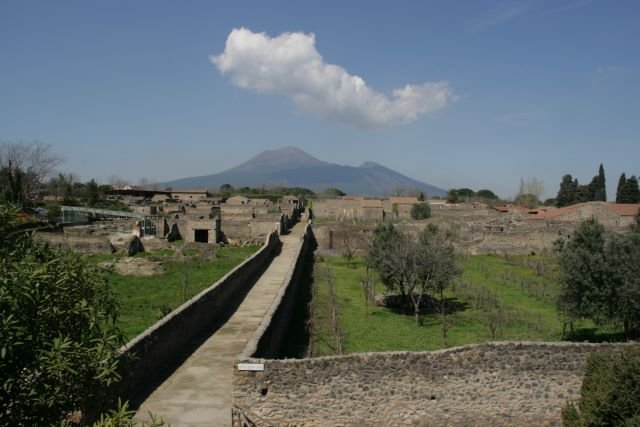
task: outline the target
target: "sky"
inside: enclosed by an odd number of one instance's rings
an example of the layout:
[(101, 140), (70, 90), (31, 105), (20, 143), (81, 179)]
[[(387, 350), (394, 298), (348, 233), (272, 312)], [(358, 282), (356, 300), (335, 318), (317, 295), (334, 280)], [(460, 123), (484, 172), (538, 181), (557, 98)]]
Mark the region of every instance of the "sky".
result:
[(293, 145), (324, 161), (353, 166), (372, 160), (415, 178), (443, 188), (487, 188), (506, 198), (515, 196), (521, 178), (543, 180), (546, 198), (556, 196), (562, 176), (569, 173), (586, 185), (597, 172), (600, 163), (604, 164), (609, 199), (614, 198), (619, 175), (640, 175), (640, 2), (633, 0), (427, 1), (232, 1), (96, 0), (64, 1), (0, 0), (0, 142), (42, 141), (66, 159), (60, 170), (105, 183), (115, 175), (135, 183), (142, 179), (162, 181), (221, 172), (269, 149)]

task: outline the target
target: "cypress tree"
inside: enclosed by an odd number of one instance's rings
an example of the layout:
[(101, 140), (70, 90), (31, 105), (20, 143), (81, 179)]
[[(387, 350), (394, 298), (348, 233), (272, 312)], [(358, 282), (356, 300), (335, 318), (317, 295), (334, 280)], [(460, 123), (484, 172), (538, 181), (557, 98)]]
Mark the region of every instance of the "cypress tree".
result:
[(638, 181), (637, 177), (634, 175), (627, 179), (625, 185), (625, 189), (624, 193), (625, 195), (625, 201), (622, 203), (640, 203), (640, 190)]
[(598, 180), (598, 187), (595, 196), (595, 201), (602, 201), (607, 202), (606, 189), (606, 184), (604, 168), (602, 162), (599, 167)]
[(572, 204), (576, 201), (578, 194), (578, 189), (577, 180), (574, 181), (571, 175), (569, 174), (563, 176), (561, 183), (559, 191), (556, 197), (556, 207), (562, 207), (567, 206)]
[(620, 176), (617, 188), (616, 197), (616, 203), (626, 203), (622, 200), (624, 200), (624, 194), (626, 183), (626, 176), (624, 172)]

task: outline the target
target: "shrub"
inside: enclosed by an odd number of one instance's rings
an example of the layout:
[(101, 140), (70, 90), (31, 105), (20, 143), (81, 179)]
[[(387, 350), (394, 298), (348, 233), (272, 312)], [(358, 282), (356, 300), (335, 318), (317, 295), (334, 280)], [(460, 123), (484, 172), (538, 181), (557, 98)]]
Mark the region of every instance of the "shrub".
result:
[(419, 204), (415, 204), (411, 209), (411, 217), (416, 220), (426, 219), (431, 217), (431, 209), (429, 203), (421, 203)]
[(90, 267), (76, 254), (56, 251), (35, 244), (18, 219), (16, 208), (0, 204), (0, 379), (0, 425), (25, 426), (58, 424), (68, 415), (80, 411), (87, 417), (95, 416), (100, 406), (108, 401), (110, 387), (120, 379), (116, 369), (120, 361), (118, 350), (124, 340), (119, 330), (114, 326), (118, 307), (116, 296), (97, 269)]
[(630, 346), (620, 351), (615, 351), (589, 354), (585, 375), (582, 386), (580, 399), (574, 404), (569, 402), (562, 410), (563, 425), (567, 427), (608, 426), (640, 426), (640, 346)]

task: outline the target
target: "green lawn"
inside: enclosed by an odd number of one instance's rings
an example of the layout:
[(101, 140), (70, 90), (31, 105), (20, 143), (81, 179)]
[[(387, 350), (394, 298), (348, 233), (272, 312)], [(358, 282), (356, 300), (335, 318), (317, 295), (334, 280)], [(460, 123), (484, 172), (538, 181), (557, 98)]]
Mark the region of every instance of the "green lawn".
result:
[[(196, 250), (190, 249), (184, 254), (191, 257), (188, 262), (188, 278), (186, 292), (184, 292), (185, 262), (173, 258), (173, 250), (165, 249), (155, 252), (138, 254), (138, 256), (160, 261), (165, 270), (163, 274), (147, 277), (125, 276), (112, 272), (107, 273), (107, 278), (120, 297), (120, 307), (119, 326), (129, 340), (145, 330), (182, 303), (213, 284), (236, 266), (258, 250), (260, 246), (234, 247), (227, 246), (216, 248), (216, 259), (210, 260), (197, 258)], [(122, 253), (114, 256), (97, 255), (88, 257), (93, 262), (107, 261), (122, 258)]]
[[(495, 331), (495, 340), (537, 340), (552, 341), (562, 339), (562, 322), (556, 313), (555, 300), (558, 290), (557, 267), (553, 259), (536, 256), (474, 256), (461, 260), (463, 273), (446, 295), (454, 308), (448, 318), (452, 321), (445, 344), (440, 319), (432, 312), (427, 311), (422, 315), (423, 325), (417, 328), (413, 314), (381, 307), (370, 307), (366, 316), (364, 295), (359, 279), (364, 273), (363, 259), (355, 260), (355, 268), (348, 267), (343, 257), (315, 257), (315, 320), (312, 324), (311, 343), (311, 355), (318, 356), (338, 353), (339, 346), (344, 353), (376, 351), (411, 350), (429, 350), (494, 340), (490, 325), (498, 325)], [(604, 340), (614, 331), (596, 329), (591, 322), (576, 322), (577, 337)], [(333, 322), (327, 279), (327, 267), (333, 276), (338, 326)], [(384, 285), (377, 284), (376, 294), (385, 292)], [(341, 342), (336, 339), (336, 328)]]

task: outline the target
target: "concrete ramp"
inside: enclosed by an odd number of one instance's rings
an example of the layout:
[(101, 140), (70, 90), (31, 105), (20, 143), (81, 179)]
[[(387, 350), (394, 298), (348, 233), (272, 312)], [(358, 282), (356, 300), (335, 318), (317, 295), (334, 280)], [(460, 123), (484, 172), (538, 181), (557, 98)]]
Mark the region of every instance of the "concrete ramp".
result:
[(299, 223), (293, 227), (290, 234), (281, 236), (282, 246), (281, 253), (275, 257), (265, 272), (258, 280), (232, 317), (207, 340), (162, 384), (142, 403), (138, 410), (137, 419), (148, 419), (148, 412), (161, 417), (167, 422), (176, 427), (189, 426), (231, 426), (232, 379), (235, 358), (245, 347), (247, 342), (258, 327), (270, 307), (289, 271), (295, 265), (297, 250), (302, 243), (301, 239), (305, 229), (305, 224)]

